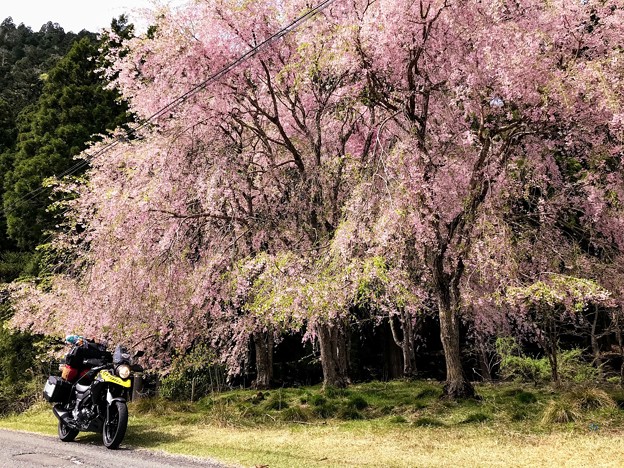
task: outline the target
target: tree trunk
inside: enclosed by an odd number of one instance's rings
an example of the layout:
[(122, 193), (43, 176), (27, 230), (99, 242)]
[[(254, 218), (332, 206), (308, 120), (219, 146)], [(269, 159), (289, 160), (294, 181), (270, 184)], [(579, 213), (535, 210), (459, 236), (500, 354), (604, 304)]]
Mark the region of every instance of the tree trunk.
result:
[(253, 338), (255, 349), (255, 358), (257, 375), (253, 385), (256, 389), (268, 389), (271, 385), (273, 374), (273, 350), (274, 344), (273, 335), (269, 332), (253, 332)]
[(471, 398), (476, 395), (473, 387), (464, 374), (461, 362), (460, 351), (460, 320), (459, 316), (460, 304), (460, 296), (459, 285), (463, 270), (463, 262), (459, 261), (455, 271), (451, 274), (445, 272), (443, 250), (431, 256), (431, 260), (434, 288), (438, 306), (440, 326), (440, 333), (446, 364), (446, 380), (444, 388), (444, 397), (451, 399), (464, 398)]
[(461, 362), (460, 353), (460, 337), (459, 318), (457, 315), (457, 307), (441, 301), (439, 303), (439, 311), (441, 338), (445, 356), (446, 366), (446, 382), (444, 388), (444, 395), (449, 398), (453, 399), (460, 398), (470, 398), (475, 396), (475, 392), (473, 387), (464, 374)]
[(596, 332), (597, 328), (599, 313), (599, 309), (596, 307), (594, 307), (594, 313), (595, 313), (591, 328), (591, 334), (590, 336), (592, 351), (594, 358), (594, 363), (602, 379), (606, 378), (605, 377), (603, 371), (602, 361), (601, 356), (600, 349)]
[(411, 318), (405, 314), (401, 323), (403, 332), (403, 340), (401, 348), (403, 353), (403, 360), (404, 364), (403, 373), (404, 377), (409, 378), (413, 377), (416, 372), (415, 347), (414, 342), (413, 324)]
[(553, 319), (552, 318), (548, 320), (546, 328), (547, 337), (547, 341), (544, 348), (547, 354), (551, 369), (551, 379), (557, 387), (560, 383), (560, 376), (558, 370), (558, 355), (559, 351), (558, 340), (558, 331)]
[(343, 323), (332, 323), (330, 324), (319, 324), (316, 328), (321, 356), (321, 362), (324, 379), (324, 386), (331, 386), (343, 388), (349, 384), (348, 371), (347, 339)]
[(396, 326), (394, 318), (391, 316), (389, 319), (392, 335), (395, 342), (400, 348), (402, 352), (403, 362), (403, 377), (410, 378), (414, 376), (416, 372), (415, 347), (412, 321), (408, 314), (402, 313), (397, 317), (399, 321), (400, 325), (401, 336), (399, 336), (399, 331)]

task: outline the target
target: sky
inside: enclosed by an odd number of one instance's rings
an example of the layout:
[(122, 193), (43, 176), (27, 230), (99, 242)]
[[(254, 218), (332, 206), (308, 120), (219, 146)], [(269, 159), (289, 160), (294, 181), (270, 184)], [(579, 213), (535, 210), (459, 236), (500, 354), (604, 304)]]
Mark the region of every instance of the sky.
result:
[[(50, 21), (60, 24), (66, 32), (70, 31), (77, 32), (84, 29), (94, 32), (109, 26), (112, 18), (127, 13), (131, 21), (141, 28), (137, 9), (148, 7), (152, 5), (152, 0), (0, 0), (0, 22), (10, 16), (16, 25), (22, 23), (31, 27), (34, 31), (38, 31), (42, 25)], [(171, 3), (165, 0), (159, 3)], [(181, 3), (179, 0), (172, 3)]]

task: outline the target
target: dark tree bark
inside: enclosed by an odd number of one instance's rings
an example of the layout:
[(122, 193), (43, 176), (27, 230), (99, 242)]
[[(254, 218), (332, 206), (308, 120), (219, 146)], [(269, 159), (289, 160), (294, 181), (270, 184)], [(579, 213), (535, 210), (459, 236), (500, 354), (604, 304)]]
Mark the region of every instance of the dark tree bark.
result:
[[(558, 355), (558, 331), (554, 318), (548, 317), (544, 327), (544, 331), (542, 335), (538, 335), (537, 342), (544, 351), (548, 359), (551, 370), (551, 380), (556, 386), (560, 383)], [(538, 311), (538, 313), (546, 316), (549, 311)]]
[(555, 385), (560, 385), (560, 378), (558, 370), (558, 356), (556, 351), (552, 350), (547, 352), (551, 370), (551, 379)]
[(456, 312), (456, 305), (439, 304), (439, 311), (441, 335), (441, 339), (444, 351), (446, 364), (446, 380), (444, 388), (444, 395), (449, 398), (470, 398), (475, 396), (475, 392), (473, 387), (464, 374), (460, 354), (460, 336), (459, 318)]
[(330, 386), (344, 388), (350, 383), (348, 375), (348, 369), (347, 334), (346, 329), (343, 323), (336, 322), (329, 324), (319, 324), (316, 329), (320, 350), (322, 367), (324, 379), (323, 387)]
[(253, 338), (255, 350), (255, 356), (257, 376), (253, 386), (258, 389), (269, 389), (271, 385), (273, 376), (273, 352), (274, 344), (273, 335), (269, 332), (253, 332)]
[[(389, 319), (393, 340), (402, 351), (403, 365), (403, 377), (408, 378), (412, 377), (416, 374), (415, 341), (413, 327), (413, 322), (406, 312), (402, 312), (396, 317), (390, 317)], [(399, 328), (394, 322), (399, 321)]]
[(598, 370), (601, 378), (603, 379), (605, 378), (602, 359), (601, 354), (599, 342), (599, 336), (597, 332), (598, 326), (598, 321), (600, 313), (600, 309), (598, 307), (594, 307), (594, 316), (591, 327), (590, 336), (591, 345), (592, 349), (592, 353), (594, 357), (594, 364)]
[(464, 398), (471, 398), (475, 396), (475, 390), (464, 374), (460, 354), (460, 300), (459, 281), (463, 272), (463, 263), (459, 263), (452, 275), (444, 271), (443, 262), (443, 255), (437, 255), (432, 260), (433, 268), (434, 290), (437, 300), (440, 324), (440, 334), (446, 361), (446, 380), (444, 388), (444, 396), (451, 399)]

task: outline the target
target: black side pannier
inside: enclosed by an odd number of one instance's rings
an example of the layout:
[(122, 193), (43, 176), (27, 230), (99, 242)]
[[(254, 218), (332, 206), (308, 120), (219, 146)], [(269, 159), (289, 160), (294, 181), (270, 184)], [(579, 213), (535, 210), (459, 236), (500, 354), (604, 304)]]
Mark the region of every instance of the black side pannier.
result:
[(69, 400), (71, 392), (72, 384), (64, 380), (60, 377), (54, 376), (50, 376), (47, 381), (44, 388), (43, 395), (46, 401), (54, 403), (64, 403)]

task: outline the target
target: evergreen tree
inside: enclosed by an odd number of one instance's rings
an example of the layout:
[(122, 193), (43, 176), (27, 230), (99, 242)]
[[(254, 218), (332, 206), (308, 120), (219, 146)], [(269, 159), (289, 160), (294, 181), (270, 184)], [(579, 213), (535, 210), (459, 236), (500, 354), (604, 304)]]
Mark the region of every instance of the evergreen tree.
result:
[[(67, 53), (73, 42), (78, 38), (86, 36), (95, 39), (94, 34), (83, 31), (77, 35), (71, 32), (67, 33), (56, 23), (48, 22), (37, 32), (22, 24), (16, 26), (10, 16), (0, 23), (0, 199), (5, 192), (4, 181), (5, 175), (13, 168), (14, 152), (18, 131), (18, 117), (23, 111), (36, 102), (42, 91), (45, 74)], [(15, 243), (7, 237), (7, 227), (4, 213), (0, 211), (0, 252), (15, 250)], [(0, 281), (5, 278), (0, 274)]]
[(71, 32), (66, 33), (61, 26), (55, 23), (49, 22), (42, 26), (39, 32), (35, 32), (30, 28), (22, 24), (16, 26), (10, 17), (0, 23), (0, 96), (7, 101), (15, 112), (19, 112), (29, 104), (35, 102), (42, 90), (43, 83), (40, 79), (41, 75), (53, 67), (62, 57), (66, 55), (75, 40), (85, 36), (95, 38), (95, 34), (83, 31), (77, 35)]
[(40, 241), (43, 232), (53, 226), (53, 219), (46, 209), (49, 204), (50, 191), (42, 186), (45, 179), (72, 169), (76, 163), (72, 158), (82, 151), (92, 136), (123, 124), (126, 120), (126, 107), (118, 101), (116, 93), (105, 89), (103, 80), (96, 72), (97, 67), (98, 43), (89, 37), (85, 37), (73, 44), (71, 51), (47, 74), (42, 94), (37, 103), (21, 115), (18, 124), (19, 135), (11, 170), (5, 176), (4, 208), (6, 212), (8, 234), (20, 249), (33, 249)]

